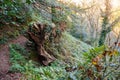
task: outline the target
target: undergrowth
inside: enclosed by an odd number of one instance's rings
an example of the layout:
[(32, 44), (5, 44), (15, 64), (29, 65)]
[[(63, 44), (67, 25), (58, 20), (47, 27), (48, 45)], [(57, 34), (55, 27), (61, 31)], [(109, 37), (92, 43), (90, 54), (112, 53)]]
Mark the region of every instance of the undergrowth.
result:
[[(25, 58), (21, 53), (21, 52), (22, 48), (22, 47), (19, 47), (20, 48), (21, 48), (21, 49), (17, 50), (15, 49), (19, 49), (18, 48), (18, 45), (12, 44), (10, 46), (9, 44), (10, 50), (10, 61), (12, 65), (10, 69), (10, 71), (17, 72), (15, 71), (20, 72), (24, 71), (24, 67), (22, 66), (24, 66), (26, 61)], [(16, 47), (15, 48), (15, 46), (16, 46)], [(19, 53), (19, 51), (20, 51), (20, 52)]]
[(106, 46), (100, 46), (102, 47), (98, 47), (91, 49), (87, 52), (83, 53), (83, 55), (82, 59), (83, 63), (82, 62), (79, 66), (78, 64), (77, 71), (73, 73), (72, 73), (75, 78), (80, 80), (118, 80), (120, 76), (119, 77), (120, 73), (120, 70), (119, 72), (120, 66), (120, 55), (118, 51), (110, 48)]
[(40, 66), (38, 63), (31, 60), (29, 60), (25, 59), (25, 55), (24, 57), (23, 52), (25, 52), (23, 48), (19, 45), (13, 44), (12, 44), (8, 47), (10, 47), (10, 61), (12, 65), (10, 69), (11, 72), (21, 72), (24, 76), (20, 79), (24, 80), (28, 79), (26, 80), (63, 80), (65, 77), (65, 71), (64, 67), (65, 66), (60, 66), (60, 64), (62, 65), (62, 63), (58, 61), (58, 60), (51, 64), (51, 66), (45, 66), (47, 67), (43, 66)]
[[(15, 72), (21, 72), (23, 75), (22, 80), (106, 80), (119, 80), (120, 70), (119, 72), (120, 66), (120, 61), (119, 63), (120, 57), (120, 55), (118, 51), (110, 48), (106, 46), (104, 46), (92, 48), (88, 51), (81, 51), (79, 50), (82, 50), (79, 45), (76, 44), (80, 43), (83, 47), (83, 45), (88, 47), (87, 45), (83, 43), (71, 36), (66, 33), (62, 35), (65, 37), (66, 36), (68, 36), (61, 41), (64, 41), (64, 45), (63, 48), (65, 48), (67, 52), (69, 49), (70, 53), (68, 52), (64, 53), (66, 54), (72, 54), (67, 56), (69, 56), (70, 57), (62, 56), (64, 55), (58, 52), (59, 59), (58, 59), (52, 63), (48, 66), (41, 66), (39, 63), (32, 60), (26, 58), (25, 55), (25, 54), (29, 54), (26, 50), (19, 45), (11, 44), (10, 47), (10, 60), (12, 64), (10, 71)], [(68, 59), (68, 62), (65, 61), (65, 58)], [(66, 45), (65, 44), (68, 44), (69, 41), (69, 45), (68, 46)], [(66, 41), (65, 43), (65, 40), (69, 40), (68, 42)], [(75, 47), (76, 45), (76, 48), (74, 48)], [(78, 50), (78, 53), (75, 52), (77, 52)], [(74, 50), (76, 49), (76, 51)], [(70, 65), (69, 63), (70, 61)], [(70, 51), (71, 50), (73, 51)], [(80, 54), (79, 52), (80, 51)]]

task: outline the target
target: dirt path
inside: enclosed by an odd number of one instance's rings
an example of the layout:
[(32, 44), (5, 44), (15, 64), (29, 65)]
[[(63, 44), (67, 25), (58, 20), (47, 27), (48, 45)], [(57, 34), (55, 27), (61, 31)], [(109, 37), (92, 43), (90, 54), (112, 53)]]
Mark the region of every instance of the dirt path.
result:
[(7, 73), (6, 75), (2, 75), (0, 78), (0, 80), (21, 80), (20, 77), (21, 79), (22, 75), (21, 73)]
[[(21, 46), (25, 46), (27, 41), (29, 40), (23, 36), (19, 36), (19, 37), (11, 41), (10, 41), (5, 45), (0, 45), (0, 80), (20, 80), (18, 79), (14, 79), (14, 77), (19, 77), (20, 75), (20, 73), (8, 73), (10, 67), (9, 56), (9, 44), (20, 44)], [(12, 75), (12, 76), (11, 77), (11, 75)]]

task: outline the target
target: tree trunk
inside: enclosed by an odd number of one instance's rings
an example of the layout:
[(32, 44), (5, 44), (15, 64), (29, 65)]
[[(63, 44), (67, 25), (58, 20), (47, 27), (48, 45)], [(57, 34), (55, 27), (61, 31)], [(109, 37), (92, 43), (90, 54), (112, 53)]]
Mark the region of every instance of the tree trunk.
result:
[(111, 31), (110, 30), (107, 26), (109, 23), (109, 18), (111, 10), (110, 0), (106, 0), (105, 3), (106, 8), (104, 13), (102, 13), (106, 15), (103, 15), (103, 17), (102, 30), (100, 36), (99, 42), (99, 46), (103, 45), (106, 37), (107, 33)]

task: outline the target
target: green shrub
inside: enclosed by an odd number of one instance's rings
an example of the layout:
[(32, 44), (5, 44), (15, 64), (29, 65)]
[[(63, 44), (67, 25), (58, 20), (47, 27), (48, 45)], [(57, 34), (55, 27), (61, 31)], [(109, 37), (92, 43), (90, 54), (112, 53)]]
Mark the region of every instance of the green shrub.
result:
[(117, 51), (113, 49), (111, 49), (105, 46), (100, 46), (102, 47), (98, 47), (94, 48), (87, 52), (83, 54), (83, 58), (82, 58), (84, 62), (77, 66), (78, 67), (76, 72), (72, 73), (72, 74), (76, 79), (85, 80), (106, 80), (104, 79), (109, 80), (118, 80), (119, 78), (120, 73), (119, 69), (120, 67), (119, 56), (120, 56), (118, 51)]
[(30, 18), (29, 14), (27, 13), (30, 12), (25, 9), (27, 8), (26, 5), (28, 2), (29, 4), (33, 2), (33, 0), (27, 0), (26, 2), (19, 0), (13, 0), (15, 1), (7, 0), (0, 0), (0, 10), (1, 8), (0, 15), (0, 21), (3, 25), (8, 24), (18, 25), (18, 23), (22, 23), (21, 24), (27, 21), (28, 17), (29, 16)]

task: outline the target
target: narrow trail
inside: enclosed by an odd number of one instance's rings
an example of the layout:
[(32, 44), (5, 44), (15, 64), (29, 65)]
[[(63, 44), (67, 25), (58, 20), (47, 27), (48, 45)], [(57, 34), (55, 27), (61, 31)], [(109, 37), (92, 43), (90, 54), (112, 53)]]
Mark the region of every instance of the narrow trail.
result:
[(4, 45), (0, 45), (0, 80), (19, 80), (19, 77), (22, 75), (19, 73), (8, 73), (10, 66), (10, 64), (9, 59), (10, 61), (9, 52), (9, 44), (18, 44), (24, 47), (25, 46), (27, 41), (28, 41), (28, 39), (21, 35), (22, 36), (20, 36), (15, 39), (10, 41), (6, 44)]

